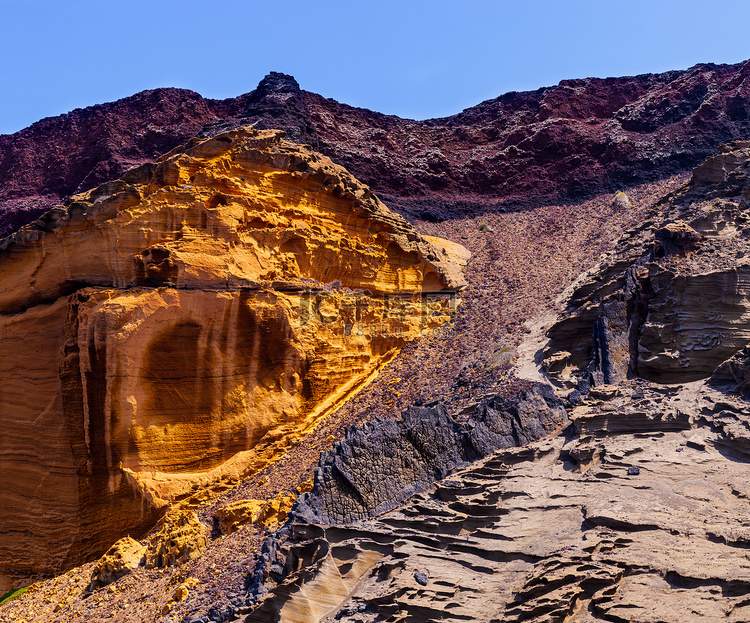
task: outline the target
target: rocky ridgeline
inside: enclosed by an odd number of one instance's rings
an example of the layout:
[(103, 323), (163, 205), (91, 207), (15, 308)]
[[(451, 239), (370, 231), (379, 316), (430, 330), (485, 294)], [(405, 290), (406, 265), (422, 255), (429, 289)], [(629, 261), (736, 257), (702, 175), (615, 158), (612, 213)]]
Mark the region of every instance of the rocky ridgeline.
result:
[(240, 125), (284, 129), (293, 141), (306, 143), (349, 169), (400, 212), (427, 220), (576, 199), (671, 176), (694, 166), (727, 141), (750, 138), (750, 63), (734, 65), (698, 65), (688, 70), (621, 78), (566, 80), (556, 86), (523, 93), (510, 92), (446, 118), (415, 121), (348, 106), (300, 89), (293, 77), (271, 72), (251, 93), (222, 101), (204, 99), (194, 92), (175, 89), (147, 91), (113, 103), (96, 106), (41, 121), (18, 133), (0, 137), (0, 236), (28, 222), (73, 193), (87, 190), (180, 144), (200, 132), (204, 138)]

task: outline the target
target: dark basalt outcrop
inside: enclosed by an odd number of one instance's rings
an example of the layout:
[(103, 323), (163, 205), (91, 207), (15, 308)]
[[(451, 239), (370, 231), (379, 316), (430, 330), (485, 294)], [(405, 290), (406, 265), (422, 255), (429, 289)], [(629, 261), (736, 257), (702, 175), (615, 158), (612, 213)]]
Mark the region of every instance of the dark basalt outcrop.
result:
[(733, 65), (698, 65), (688, 70), (621, 78), (566, 80), (556, 86), (523, 93), (511, 92), (447, 118), (413, 121), (349, 106), (300, 89), (293, 77), (271, 72), (251, 93), (224, 101), (207, 100), (192, 92), (176, 89), (147, 91), (113, 103), (96, 106), (41, 121), (15, 134), (0, 136), (0, 237), (28, 222), (74, 192), (84, 191), (180, 144), (197, 133), (204, 137), (242, 125), (284, 129), (292, 140), (306, 143), (345, 166), (403, 214), (431, 219), (578, 199), (646, 181), (659, 179), (692, 168), (724, 142), (750, 137), (750, 62)]
[(283, 544), (298, 540), (295, 525), (314, 524), (345, 526), (375, 517), (395, 508), (411, 497), (426, 490), (459, 468), (490, 455), (498, 450), (524, 445), (542, 438), (567, 423), (567, 413), (563, 403), (547, 385), (537, 383), (509, 397), (497, 396), (483, 400), (467, 420), (460, 422), (449, 414), (442, 404), (409, 407), (399, 420), (377, 419), (347, 431), (345, 438), (321, 456), (312, 491), (300, 496), (290, 515), (290, 524), (267, 541), (254, 573), (247, 578), (250, 601), (256, 600), (272, 586), (280, 584), (299, 566), (299, 559), (305, 554), (285, 552)]
[(348, 430), (345, 438), (324, 454), (315, 475), (315, 486), (311, 492), (301, 496), (292, 514), (299, 520), (329, 524), (343, 524), (366, 519), (393, 508), (414, 494), (424, 490), (462, 465), (484, 457), (499, 449), (522, 445), (541, 438), (564, 423), (567, 417), (562, 401), (546, 385), (536, 384), (510, 398), (499, 396), (483, 400), (469, 420), (461, 423), (451, 416), (442, 404), (427, 407), (415, 406), (408, 408), (399, 420), (378, 419)]

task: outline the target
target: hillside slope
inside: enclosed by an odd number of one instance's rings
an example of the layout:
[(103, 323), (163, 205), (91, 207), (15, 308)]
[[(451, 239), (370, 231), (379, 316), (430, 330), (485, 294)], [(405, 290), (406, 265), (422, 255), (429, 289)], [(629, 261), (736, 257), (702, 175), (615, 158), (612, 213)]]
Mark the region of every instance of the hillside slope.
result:
[(306, 143), (345, 167), (370, 186), (393, 208), (412, 217), (436, 220), (502, 209), (573, 201), (687, 171), (725, 142), (750, 137), (750, 61), (735, 65), (698, 65), (688, 70), (619, 78), (570, 80), (531, 92), (505, 94), (446, 118), (414, 121), (349, 106), (303, 90), (292, 77), (271, 72), (251, 93), (223, 101), (205, 99), (192, 91), (161, 89), (43, 120), (15, 134), (0, 136), (0, 236), (6, 234), (75, 192), (87, 190), (178, 145), (202, 130), (203, 137), (239, 125), (284, 129), (292, 141)]
[[(168, 90), (164, 126), (148, 125), (149, 105), (159, 109), (161, 97), (146, 94), (76, 113), (84, 120), (97, 108), (112, 148), (81, 167), (37, 167), (40, 158), (83, 158), (94, 146), (66, 129), (66, 115), (0, 140), (17, 147), (0, 149), (1, 170), (11, 186), (0, 186), (7, 231), (74, 189), (83, 190), (98, 175), (147, 160), (151, 142), (134, 138), (164, 127), (164, 142), (196, 133), (206, 138), (245, 124), (285, 129), (292, 140), (310, 144), (370, 183), (392, 207), (412, 218), (418, 232), (463, 243), (472, 253), (455, 322), (406, 347), (372, 382), (278, 459), (230, 489), (197, 492), (187, 500), (209, 536), (204, 554), (175, 568), (139, 568), (105, 588), (88, 589), (97, 571), (93, 562), (33, 586), (28, 595), (0, 609), (1, 621), (153, 621), (271, 620), (287, 606), (299, 620), (427, 620), (431, 618), (519, 620), (689, 620), (690, 616), (746, 618), (745, 508), (747, 403), (704, 385), (667, 386), (656, 376), (589, 391), (586, 382), (599, 382), (592, 328), (610, 320), (587, 295), (599, 287), (622, 303), (632, 300), (615, 292), (626, 280), (595, 265), (602, 251), (614, 259), (631, 250), (634, 230), (646, 243), (620, 269), (654, 248), (653, 233), (672, 192), (690, 209), (694, 190), (711, 186), (695, 226), (703, 236), (729, 236), (732, 251), (745, 252), (746, 162), (709, 167), (701, 185), (684, 186), (687, 171), (725, 141), (750, 135), (748, 63), (731, 66), (700, 65), (686, 71), (618, 79), (566, 81), (553, 88), (504, 95), (449, 118), (416, 122), (353, 108), (304, 91), (288, 76), (272, 73), (254, 91), (233, 101), (211, 102), (190, 94), (191, 105), (179, 112), (182, 90)], [(560, 330), (546, 352), (546, 366), (573, 395), (567, 398), (571, 427), (522, 450), (508, 450), (424, 490), (404, 505), (378, 500), (377, 509), (393, 508), (368, 524), (320, 529), (302, 524), (285, 544), (268, 600), (259, 604), (246, 590), (269, 526), (258, 514), (236, 531), (223, 531), (228, 508), (292, 498), (305, 490), (322, 451), (328, 451), (353, 423), (375, 431), (413, 403), (429, 411), (439, 399), (458, 430), (473, 430), (477, 412), (486, 414), (528, 387), (513, 364), (536, 352), (540, 317), (561, 312), (555, 300), (586, 269), (596, 285), (582, 291), (559, 320), (578, 319), (580, 351), (571, 352), (571, 337)], [(702, 255), (664, 257), (654, 270), (663, 277), (681, 265), (700, 270), (714, 261), (736, 263), (745, 256), (715, 255), (713, 237)], [(631, 352), (622, 331), (603, 332), (601, 347), (627, 370)], [(388, 489), (365, 455), (361, 474), (343, 472), (341, 480)], [(560, 423), (552, 418), (531, 433), (490, 430), (513, 445), (536, 439)], [(712, 570), (690, 571), (694, 560), (668, 554), (697, 548)], [(742, 338), (743, 302), (730, 341)], [(723, 375), (742, 374), (741, 356)], [(111, 112), (117, 105), (129, 111), (130, 117)], [(133, 147), (125, 158), (117, 144)], [(693, 339), (696, 360), (703, 346)], [(612, 194), (625, 189), (630, 200)]]

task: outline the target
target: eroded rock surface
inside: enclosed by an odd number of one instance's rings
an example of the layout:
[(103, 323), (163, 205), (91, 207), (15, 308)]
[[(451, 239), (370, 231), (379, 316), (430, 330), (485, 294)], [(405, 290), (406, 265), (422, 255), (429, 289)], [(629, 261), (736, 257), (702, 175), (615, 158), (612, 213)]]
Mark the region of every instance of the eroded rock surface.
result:
[(659, 382), (674, 383), (708, 378), (718, 366), (750, 342), (750, 309), (748, 302), (750, 275), (750, 234), (748, 204), (750, 196), (750, 143), (739, 142), (728, 144), (697, 168), (688, 184), (663, 200), (641, 224), (623, 236), (616, 249), (571, 287), (564, 316), (548, 331), (550, 341), (545, 352), (546, 369), (554, 381), (570, 387), (580, 382), (614, 383), (633, 375)]
[(144, 563), (145, 559), (146, 546), (131, 537), (124, 537), (111, 546), (99, 560), (94, 568), (88, 588), (94, 590), (101, 586), (105, 586), (127, 574)]
[(167, 513), (156, 526), (154, 532), (144, 544), (128, 536), (119, 540), (107, 550), (94, 566), (87, 592), (107, 585), (141, 566), (152, 569), (181, 565), (197, 558), (205, 552), (208, 544), (208, 530), (192, 510), (175, 509)]
[(343, 169), (305, 148), (284, 141), (280, 132), (237, 129), (210, 139), (194, 141), (89, 192), (77, 196), (0, 242), (0, 385), (0, 413), (5, 431), (0, 442), (1, 562), (3, 586), (30, 575), (52, 573), (99, 554), (126, 532), (137, 536), (158, 519), (166, 504), (218, 479), (232, 480), (271, 461), (362, 385), (407, 342), (451, 318), (456, 302), (452, 295), (464, 285), (459, 264), (468, 258), (461, 245), (421, 236)]
[(243, 621), (349, 621), (359, 623), (392, 620), (429, 621), (583, 621), (681, 622), (689, 619), (747, 621), (750, 566), (747, 559), (748, 429), (750, 413), (746, 403), (728, 399), (699, 382), (666, 391), (660, 386), (638, 381), (622, 384), (605, 399), (589, 397), (571, 413), (572, 429), (521, 448), (503, 450), (456, 473), (402, 506), (371, 521), (345, 526), (291, 525), (274, 554), (278, 583)]
[[(527, 438), (525, 447), (501, 450), (457, 471), (395, 508), (376, 516), (306, 516), (305, 500), (298, 501), (299, 516), (266, 544), (248, 592), (249, 613), (243, 621), (450, 621), (681, 622), (687, 620), (747, 621), (750, 568), (746, 554), (748, 540), (747, 501), (750, 470), (750, 407), (746, 401), (748, 325), (745, 258), (748, 251), (747, 202), (749, 191), (750, 146), (734, 142), (697, 168), (689, 184), (667, 197), (594, 268), (578, 280), (563, 299), (567, 306), (548, 331), (546, 349), (518, 349), (544, 369), (565, 399), (570, 426)], [(376, 490), (382, 481), (392, 490), (388, 460), (410, 466), (390, 444), (380, 444), (384, 458), (370, 458), (369, 487), (356, 485), (357, 451), (366, 444), (352, 444), (323, 461), (317, 477), (355, 496), (355, 492)], [(433, 422), (438, 449), (444, 434)], [(474, 433), (476, 417), (466, 423)]]

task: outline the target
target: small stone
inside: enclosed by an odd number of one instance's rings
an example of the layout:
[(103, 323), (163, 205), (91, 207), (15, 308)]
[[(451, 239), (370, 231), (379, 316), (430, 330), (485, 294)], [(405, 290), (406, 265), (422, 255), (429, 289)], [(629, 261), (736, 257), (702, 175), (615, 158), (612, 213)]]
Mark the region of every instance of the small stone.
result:
[(628, 468), (628, 475), (639, 475), (640, 473), (640, 468), (636, 466), (632, 466)]
[(335, 619), (337, 620), (341, 619), (345, 617), (349, 617), (357, 613), (358, 609), (353, 605), (348, 605), (343, 608), (336, 614)]
[(175, 589), (173, 596), (174, 601), (178, 602), (187, 599), (189, 592), (188, 588), (183, 584)]
[(611, 205), (615, 210), (622, 211), (630, 210), (632, 208), (632, 204), (628, 196), (625, 192), (621, 191), (617, 191), (612, 201)]
[(426, 573), (420, 572), (415, 572), (414, 577), (417, 583), (425, 587), (428, 583), (428, 577)]

